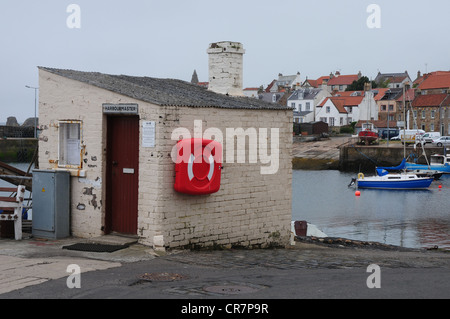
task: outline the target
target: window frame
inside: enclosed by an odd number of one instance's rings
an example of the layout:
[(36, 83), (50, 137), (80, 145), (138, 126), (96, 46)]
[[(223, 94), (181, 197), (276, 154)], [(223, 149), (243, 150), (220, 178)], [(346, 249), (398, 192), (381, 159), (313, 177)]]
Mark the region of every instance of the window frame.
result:
[[(59, 120), (58, 123), (59, 132), (58, 133), (58, 168), (65, 169), (81, 169), (83, 161), (82, 150), (83, 149), (82, 144), (83, 128), (82, 121), (78, 120)], [(80, 125), (79, 126), (78, 132), (79, 138), (78, 137), (79, 143), (78, 147), (79, 153), (79, 163), (77, 164), (72, 164), (74, 163), (67, 164), (62, 162), (62, 143), (61, 139), (62, 137), (62, 130), (64, 126), (70, 124)], [(66, 137), (66, 144), (68, 139)]]

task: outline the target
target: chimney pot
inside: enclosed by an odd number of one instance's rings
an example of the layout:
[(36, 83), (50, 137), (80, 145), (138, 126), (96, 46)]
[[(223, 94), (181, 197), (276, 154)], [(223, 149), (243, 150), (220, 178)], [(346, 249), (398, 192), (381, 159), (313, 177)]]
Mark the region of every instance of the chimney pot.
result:
[(209, 56), (209, 90), (222, 94), (234, 96), (243, 96), (243, 56), (245, 52), (241, 43), (237, 42), (224, 41), (210, 44), (207, 52)]

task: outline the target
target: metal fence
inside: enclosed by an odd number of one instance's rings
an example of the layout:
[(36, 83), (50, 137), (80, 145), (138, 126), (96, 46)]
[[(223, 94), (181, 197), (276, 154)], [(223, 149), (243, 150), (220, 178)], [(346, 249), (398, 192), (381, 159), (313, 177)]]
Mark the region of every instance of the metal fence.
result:
[(0, 126), (0, 138), (34, 138), (34, 127), (26, 127), (6, 126)]

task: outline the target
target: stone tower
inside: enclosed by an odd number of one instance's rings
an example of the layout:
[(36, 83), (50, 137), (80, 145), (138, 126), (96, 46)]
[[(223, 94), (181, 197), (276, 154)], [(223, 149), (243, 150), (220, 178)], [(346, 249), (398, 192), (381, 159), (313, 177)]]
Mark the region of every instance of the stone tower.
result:
[(217, 93), (226, 94), (233, 96), (243, 96), (243, 56), (245, 52), (241, 43), (237, 42), (224, 41), (210, 44), (207, 52), (209, 56), (209, 90), (213, 91)]

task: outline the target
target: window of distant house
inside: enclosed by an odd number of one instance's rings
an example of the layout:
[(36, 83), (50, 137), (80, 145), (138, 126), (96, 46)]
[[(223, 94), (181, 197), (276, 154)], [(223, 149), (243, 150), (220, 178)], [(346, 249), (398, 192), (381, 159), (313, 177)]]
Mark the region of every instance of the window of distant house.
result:
[(381, 105), (381, 111), (386, 111), (386, 105)]
[(340, 91), (343, 91), (343, 85), (340, 85), (339, 88)]
[(326, 109), (326, 113), (330, 113), (331, 110), (329, 106), (327, 106)]
[(389, 115), (389, 121), (394, 121), (395, 120), (394, 115)]
[(394, 106), (393, 105), (389, 105), (388, 108), (389, 111), (393, 111), (394, 110)]
[(335, 124), (335, 118), (334, 117), (330, 117), (329, 120), (329, 122), (330, 126), (334, 126)]
[(352, 107), (350, 107), (352, 106), (348, 107), (348, 113), (350, 113), (351, 115), (352, 111)]
[(414, 114), (414, 118), (417, 118), (417, 111), (414, 111), (413, 114)]
[(310, 111), (310, 102), (306, 102), (306, 111)]
[(421, 127), (422, 130), (427, 130), (425, 128), (425, 124), (422, 124)]
[(435, 128), (434, 123), (431, 123), (430, 126), (430, 131), (434, 132)]
[(422, 119), (425, 119), (426, 117), (426, 113), (424, 109), (422, 112)]
[(327, 118), (325, 117), (321, 117), (320, 120), (321, 121), (325, 123), (327, 123)]
[[(433, 110), (431, 110), (431, 118), (434, 119), (435, 117), (435, 111)], [(433, 130), (432, 129), (432, 131), (433, 131)]]
[(81, 168), (82, 159), (81, 156), (81, 121), (59, 121), (59, 159), (58, 163), (59, 167), (72, 168)]

